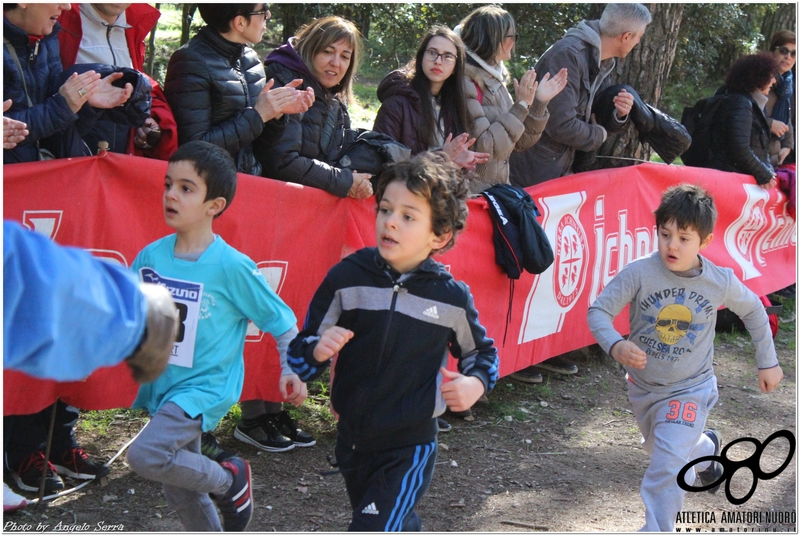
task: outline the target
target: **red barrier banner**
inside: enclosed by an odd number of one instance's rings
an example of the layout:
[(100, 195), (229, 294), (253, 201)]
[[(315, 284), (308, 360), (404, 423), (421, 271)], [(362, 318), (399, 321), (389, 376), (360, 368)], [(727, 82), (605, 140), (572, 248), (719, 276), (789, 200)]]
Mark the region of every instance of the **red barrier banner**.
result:
[[(594, 343), (585, 321), (588, 306), (624, 264), (658, 249), (653, 213), (665, 188), (684, 182), (700, 184), (714, 194), (719, 214), (713, 241), (705, 253), (715, 264), (730, 267), (759, 296), (796, 282), (796, 224), (786, 213), (785, 196), (776, 189), (763, 190), (748, 176), (696, 168), (646, 164), (639, 166), (577, 174), (527, 189), (542, 211), (541, 223), (556, 253), (555, 263), (541, 275), (524, 274), (513, 286), (494, 262), (491, 220), (483, 197), (470, 200), (466, 232), (458, 237), (455, 248), (438, 258), (454, 276), (470, 285), (481, 321), (499, 349), (501, 376), (554, 356)], [(110, 153), (102, 156), (4, 166), (4, 218), (16, 220), (64, 245), (80, 246), (107, 260), (129, 265), (142, 247), (172, 232), (163, 219), (161, 200), (166, 162)], [(354, 250), (375, 244), (375, 201), (336, 198), (321, 190), (240, 174), (236, 197), (228, 210), (215, 223), (215, 232), (255, 261), (273, 288), (293, 310), (301, 326), (310, 299), (330, 267)], [(124, 364), (99, 370), (84, 381), (69, 383), (36, 380), (18, 372), (4, 370), (4, 415), (38, 412), (57, 398), (84, 409), (104, 409), (130, 406), (138, 389)], [(280, 400), (277, 384), (280, 370), (273, 339), (251, 325), (245, 346), (246, 374), (242, 399)], [(616, 319), (617, 330), (627, 333), (626, 315)]]

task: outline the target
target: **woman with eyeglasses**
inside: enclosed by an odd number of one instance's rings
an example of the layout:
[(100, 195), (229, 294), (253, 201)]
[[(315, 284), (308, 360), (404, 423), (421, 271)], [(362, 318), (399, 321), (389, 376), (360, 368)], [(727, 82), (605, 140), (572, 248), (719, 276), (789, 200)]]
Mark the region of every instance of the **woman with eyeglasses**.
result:
[(428, 150), (443, 150), (456, 163), (466, 170), (473, 170), (476, 165), (486, 163), (490, 155), (485, 153), (476, 153), (467, 149), (476, 141), (467, 135), (469, 120), (463, 88), (465, 54), (463, 42), (453, 31), (444, 26), (433, 26), (424, 36), (415, 56), (404, 68), (392, 72), (381, 81), (377, 91), (378, 98), (381, 102), (372, 130), (386, 134), (409, 147), (413, 155)]
[(455, 30), (461, 37), (466, 47), (465, 81), (464, 85), (470, 124), (470, 134), (477, 139), (474, 150), (490, 154), (490, 161), (476, 167), (477, 180), (472, 181), (472, 192), (477, 193), (495, 184), (509, 182), (508, 159), (512, 151), (526, 150), (538, 141), (549, 118), (547, 103), (565, 87), (567, 80), (567, 72), (564, 68), (551, 78), (548, 73), (538, 82), (534, 70), (528, 70), (518, 82), (514, 80), (515, 103), (506, 87), (510, 77), (503, 61), (509, 60), (517, 38), (513, 17), (505, 10), (497, 6), (490, 5), (477, 8), (464, 18)]
[(327, 162), (337, 147), (341, 147), (344, 130), (351, 126), (347, 105), (354, 100), (352, 85), (362, 51), (362, 39), (359, 31), (352, 22), (337, 16), (327, 16), (304, 25), (294, 37), (268, 55), (265, 61), (267, 75), (274, 78), (276, 85), (290, 84), (295, 79), (303, 79), (301, 87), (315, 94), (315, 102), (306, 113), (289, 117), (289, 124), (275, 147), (265, 147), (257, 143), (255, 149), (256, 156), (262, 164), (264, 176), (322, 189), (338, 197), (367, 198), (373, 193), (369, 174), (332, 166)]
[(173, 54), (168, 65), (164, 86), (164, 93), (173, 111), (178, 128), (178, 144), (182, 145), (189, 141), (200, 140), (212, 143), (226, 149), (236, 162), (238, 171), (260, 176), (261, 166), (253, 156), (252, 143), (258, 137), (273, 143), (279, 138), (288, 123), (284, 115), (306, 111), (313, 102), (313, 92), (302, 92), (295, 88), (303, 81), (295, 80), (281, 88), (273, 88), (273, 82), (266, 80), (264, 69), (257, 54), (248, 44), (260, 42), (266, 28), (266, 22), (271, 15), (266, 4), (200, 4), (198, 9), (205, 24), (192, 39)]
[(795, 84), (793, 69), (796, 62), (796, 36), (794, 32), (789, 30), (780, 30), (773, 35), (769, 49), (777, 60), (779, 76), (769, 92), (766, 107), (766, 113), (773, 136), (770, 147), (771, 163), (776, 166), (791, 161), (796, 161), (794, 157), (788, 158), (794, 148), (795, 142), (794, 122)]

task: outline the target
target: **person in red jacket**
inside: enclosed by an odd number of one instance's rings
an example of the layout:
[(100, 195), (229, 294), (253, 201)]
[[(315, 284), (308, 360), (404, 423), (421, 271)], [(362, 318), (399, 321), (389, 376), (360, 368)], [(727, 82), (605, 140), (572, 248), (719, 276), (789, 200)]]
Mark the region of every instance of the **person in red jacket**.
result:
[[(145, 53), (145, 37), (155, 26), (160, 16), (160, 12), (148, 4), (95, 4), (72, 4), (71, 9), (63, 12), (59, 18), (62, 29), (59, 35), (61, 61), (65, 69), (77, 63), (105, 63), (123, 67), (129, 67), (143, 72)], [(123, 143), (112, 143), (111, 151), (167, 160), (177, 148), (177, 126), (172, 112), (160, 87), (156, 81), (148, 77), (152, 86), (152, 99), (151, 116), (141, 128), (129, 130)], [(149, 133), (154, 130), (161, 133), (160, 140), (156, 134)], [(93, 151), (97, 148), (90, 146)]]

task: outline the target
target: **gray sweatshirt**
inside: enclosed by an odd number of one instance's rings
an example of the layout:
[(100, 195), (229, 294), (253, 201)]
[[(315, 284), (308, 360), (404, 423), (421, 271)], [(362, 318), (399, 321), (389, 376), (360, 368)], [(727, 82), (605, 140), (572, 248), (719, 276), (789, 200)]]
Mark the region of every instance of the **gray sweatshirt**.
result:
[(680, 277), (666, 268), (656, 251), (651, 255), (629, 263), (605, 288), (588, 310), (588, 325), (593, 335), (602, 348), (609, 353), (612, 345), (624, 338), (613, 327), (613, 319), (629, 302), (630, 340), (647, 353), (647, 361), (644, 369), (627, 368), (630, 380), (641, 388), (656, 392), (675, 391), (701, 384), (713, 375), (713, 358), (716, 316), (717, 309), (723, 305), (739, 316), (743, 321), (752, 338), (759, 370), (774, 367), (778, 363), (766, 312), (758, 297), (738, 280), (731, 269), (718, 267), (700, 255), (703, 266), (700, 274), (693, 277)]

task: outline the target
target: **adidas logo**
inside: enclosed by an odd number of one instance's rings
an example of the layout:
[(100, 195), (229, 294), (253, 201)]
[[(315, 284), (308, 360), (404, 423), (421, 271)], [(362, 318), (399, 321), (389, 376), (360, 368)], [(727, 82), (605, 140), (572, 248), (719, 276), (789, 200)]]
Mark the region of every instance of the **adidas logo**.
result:
[(439, 317), (436, 306), (434, 306), (427, 309), (423, 312), (423, 315), (430, 317), (434, 319), (439, 319)]
[(372, 502), (362, 510), (362, 514), (380, 515), (379, 514), (379, 512), (374, 502)]

